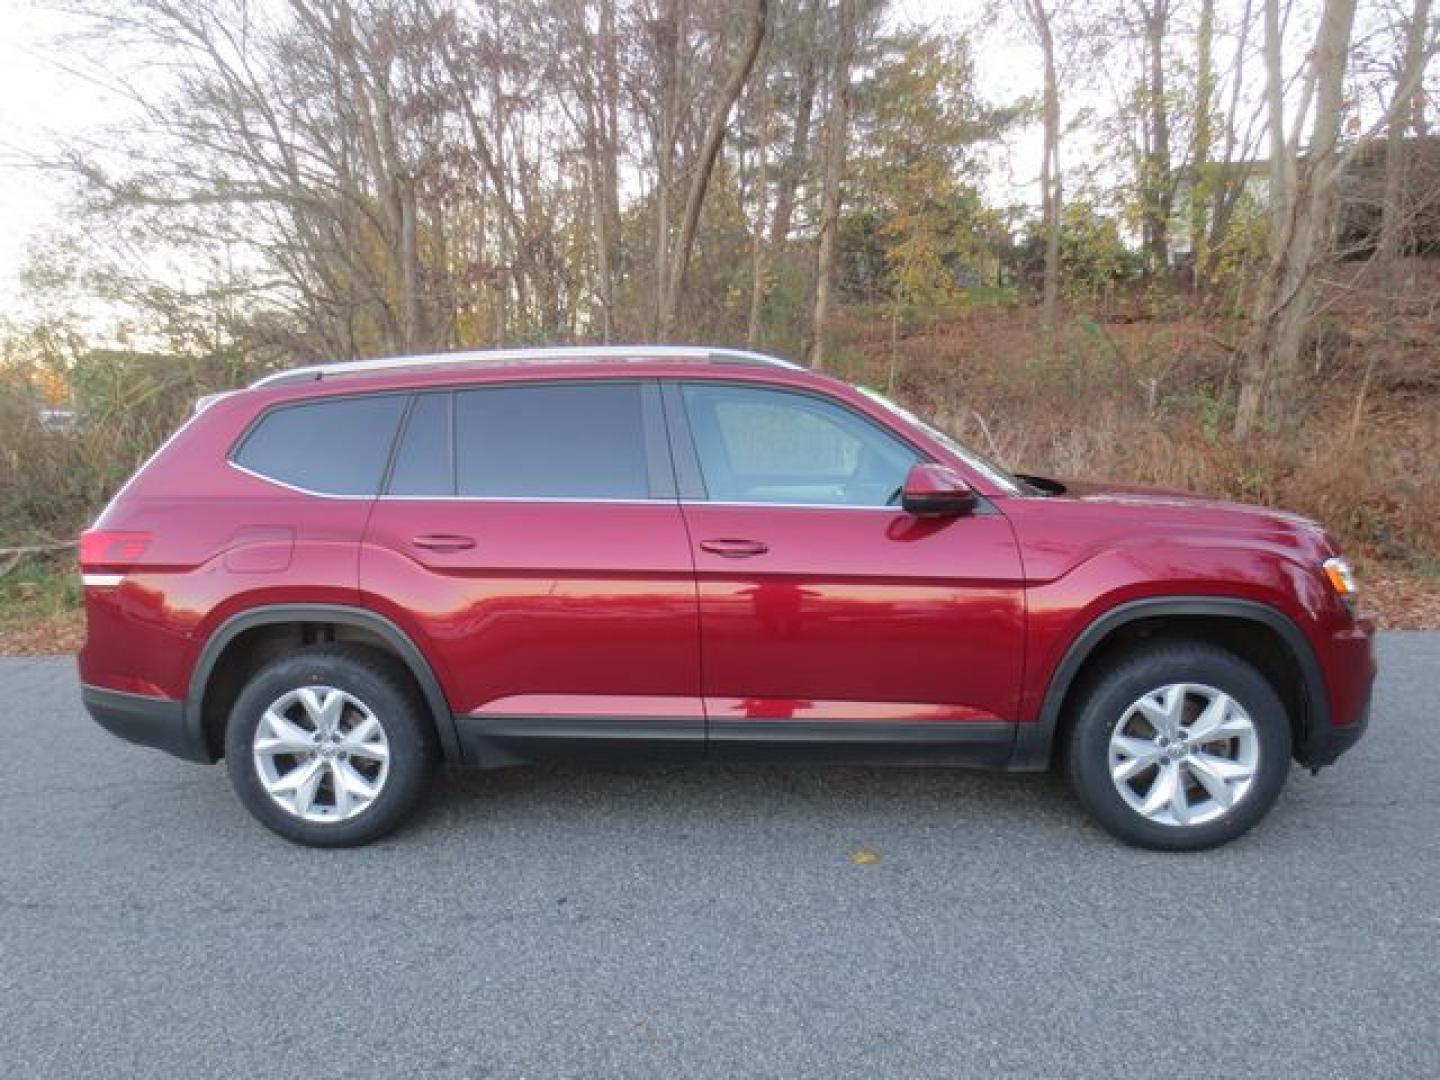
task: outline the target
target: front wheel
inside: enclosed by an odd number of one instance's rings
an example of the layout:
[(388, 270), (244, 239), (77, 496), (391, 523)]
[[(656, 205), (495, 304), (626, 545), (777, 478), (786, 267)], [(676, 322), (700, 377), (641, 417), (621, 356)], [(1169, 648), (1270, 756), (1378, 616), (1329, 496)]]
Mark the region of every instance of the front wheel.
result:
[(233, 707), (226, 731), (227, 768), (234, 788), (244, 805), (259, 821), (286, 839), (313, 846), (333, 847), (361, 845), (379, 838), (399, 826), (423, 795), (435, 755), (432, 734), (419, 697), (401, 669), (390, 658), (374, 650), (350, 645), (319, 645), (279, 658), (259, 670), (243, 688)]
[(1290, 724), (1284, 707), (1272, 686), (1255, 668), (1230, 652), (1203, 643), (1158, 644), (1129, 654), (1083, 693), (1068, 744), (1069, 777), (1079, 799), (1103, 827), (1129, 844), (1160, 850), (1197, 850), (1221, 845), (1247, 832), (1266, 814), (1282, 790), (1289, 768), (1291, 745)]

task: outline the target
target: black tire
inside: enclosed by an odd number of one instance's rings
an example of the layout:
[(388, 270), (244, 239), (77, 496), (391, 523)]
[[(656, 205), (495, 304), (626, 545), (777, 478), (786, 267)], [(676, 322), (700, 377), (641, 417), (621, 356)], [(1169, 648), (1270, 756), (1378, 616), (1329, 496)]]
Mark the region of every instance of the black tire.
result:
[[(1065, 749), (1070, 782), (1079, 800), (1103, 828), (1127, 843), (1152, 850), (1191, 851), (1217, 847), (1244, 834), (1264, 817), (1280, 794), (1290, 769), (1291, 731), (1288, 715), (1273, 687), (1255, 667), (1229, 651), (1200, 642), (1176, 641), (1142, 647), (1127, 653), (1085, 687), (1073, 705), (1074, 720)], [(1258, 738), (1258, 759), (1250, 786), (1220, 818), (1200, 824), (1181, 825), (1150, 820), (1125, 800), (1109, 773), (1111, 736), (1129, 708), (1148, 692), (1176, 683), (1204, 684), (1230, 696), (1249, 715)]]
[[(266, 664), (245, 684), (232, 709), (226, 728), (226, 763), (231, 782), (242, 803), (259, 822), (289, 841), (316, 847), (346, 847), (367, 844), (391, 832), (407, 818), (425, 794), (436, 757), (434, 733), (423, 702), (405, 670), (390, 657), (374, 649), (354, 645), (328, 644), (307, 647)], [(310, 686), (332, 686), (364, 704), (381, 722), (388, 747), (388, 767), (378, 795), (351, 818), (334, 821), (308, 821), (283, 807), (267, 792), (254, 760), (253, 745), (264, 711), (289, 692)]]

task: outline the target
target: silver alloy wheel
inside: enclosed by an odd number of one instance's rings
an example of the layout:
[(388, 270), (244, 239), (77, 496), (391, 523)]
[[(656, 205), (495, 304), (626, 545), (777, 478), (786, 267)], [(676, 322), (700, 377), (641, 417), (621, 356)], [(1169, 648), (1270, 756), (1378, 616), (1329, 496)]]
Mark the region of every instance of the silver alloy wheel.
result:
[(381, 721), (361, 700), (346, 692), (329, 686), (310, 686), (289, 691), (272, 703), (261, 716), (252, 744), (254, 763), (262, 784), (273, 801), (288, 813), (309, 822), (336, 823), (354, 818), (371, 805), (383, 789), (389, 771), (389, 743)]
[(1233, 698), (1210, 686), (1179, 682), (1152, 690), (1131, 704), (1115, 727), (1109, 743), (1109, 768), (1114, 786), (1130, 807), (1150, 821), (1169, 826), (1195, 826), (1215, 821), (1230, 812), (1248, 793), (1258, 772), (1259, 738), (1253, 719)]

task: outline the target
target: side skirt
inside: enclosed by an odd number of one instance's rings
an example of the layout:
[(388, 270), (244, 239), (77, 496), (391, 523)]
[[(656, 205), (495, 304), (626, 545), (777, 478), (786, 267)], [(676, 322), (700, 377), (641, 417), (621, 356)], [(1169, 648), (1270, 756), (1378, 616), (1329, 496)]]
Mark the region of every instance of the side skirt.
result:
[(711, 759), (737, 761), (772, 761), (912, 765), (952, 765), (997, 769), (1005, 767), (1012, 751), (1016, 725), (1002, 722), (960, 722), (736, 720), (723, 720), (710, 723), (708, 748)]
[(705, 720), (694, 717), (632, 719), (587, 717), (521, 716), (477, 716), (462, 714), (453, 717), (466, 764), (486, 769), (542, 762), (678, 762), (719, 761), (969, 766), (996, 770), (1006, 767), (1015, 741), (1016, 725), (1008, 723), (957, 722), (733, 720), (711, 722), (707, 736)]
[(511, 716), (458, 714), (453, 717), (465, 764), (482, 768), (497, 768), (543, 762), (679, 762), (703, 760), (705, 747), (705, 720), (699, 717), (663, 717), (638, 719), (599, 717)]

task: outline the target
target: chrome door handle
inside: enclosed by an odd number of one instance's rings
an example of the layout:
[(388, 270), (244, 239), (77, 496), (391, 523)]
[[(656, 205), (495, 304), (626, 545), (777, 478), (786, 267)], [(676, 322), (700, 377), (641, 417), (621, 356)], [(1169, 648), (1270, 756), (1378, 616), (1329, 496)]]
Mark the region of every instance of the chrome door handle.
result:
[(440, 553), (457, 552), (472, 549), (477, 545), (473, 537), (451, 534), (426, 534), (412, 538), (413, 546)]
[(760, 555), (768, 552), (768, 545), (759, 541), (743, 539), (719, 538), (701, 541), (699, 546), (706, 552), (729, 558), (742, 558)]

